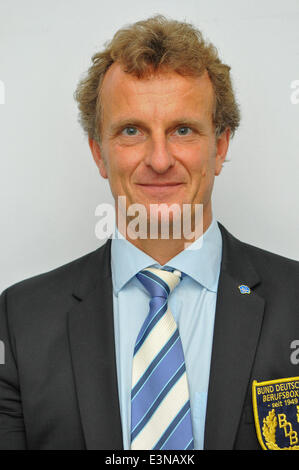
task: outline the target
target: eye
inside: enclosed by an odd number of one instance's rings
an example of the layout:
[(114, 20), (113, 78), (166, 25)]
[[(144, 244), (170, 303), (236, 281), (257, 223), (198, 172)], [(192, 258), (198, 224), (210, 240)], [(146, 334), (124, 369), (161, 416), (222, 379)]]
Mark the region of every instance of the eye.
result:
[(133, 126), (129, 126), (125, 127), (122, 131), (122, 134), (128, 136), (134, 136), (138, 135), (138, 131), (139, 132), (137, 128)]
[(190, 127), (186, 126), (182, 126), (178, 128), (177, 127), (176, 133), (181, 136), (185, 136), (190, 134), (192, 131), (192, 129)]

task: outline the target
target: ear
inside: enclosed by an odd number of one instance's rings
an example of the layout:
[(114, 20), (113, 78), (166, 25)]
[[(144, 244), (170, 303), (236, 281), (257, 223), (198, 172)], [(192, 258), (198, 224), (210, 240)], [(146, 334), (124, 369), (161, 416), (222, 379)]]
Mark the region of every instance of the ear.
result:
[(216, 146), (217, 153), (216, 156), (215, 171), (215, 175), (218, 176), (221, 172), (223, 163), (225, 159), (228, 149), (229, 145), (230, 133), (230, 129), (228, 128), (224, 131), (223, 131), (217, 139)]
[(108, 178), (106, 163), (102, 155), (102, 151), (98, 142), (90, 137), (89, 136), (88, 140), (91, 151), (95, 162), (97, 166), (102, 177), (106, 179)]

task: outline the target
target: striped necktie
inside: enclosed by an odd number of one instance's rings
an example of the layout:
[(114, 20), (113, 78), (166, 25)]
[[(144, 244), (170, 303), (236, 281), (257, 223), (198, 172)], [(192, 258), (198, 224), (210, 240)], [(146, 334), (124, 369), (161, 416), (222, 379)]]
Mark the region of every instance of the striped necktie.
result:
[(150, 294), (150, 310), (140, 331), (135, 344), (132, 372), (131, 409), (131, 450), (185, 450), (193, 450), (194, 446), (191, 419), (189, 395), (184, 356), (180, 336), (176, 323), (168, 306), (168, 296), (180, 281), (183, 274), (177, 270), (147, 268), (139, 272), (136, 276)]

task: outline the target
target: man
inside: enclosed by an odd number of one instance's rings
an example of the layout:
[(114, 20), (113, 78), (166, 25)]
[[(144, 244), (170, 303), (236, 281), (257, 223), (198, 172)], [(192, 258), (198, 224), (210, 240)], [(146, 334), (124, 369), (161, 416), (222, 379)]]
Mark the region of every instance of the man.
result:
[[(1, 298), (0, 333), (5, 349), (5, 363), (0, 366), (0, 449), (223, 449), (297, 448), (299, 368), (291, 349), (299, 334), (299, 263), (238, 241), (213, 218), (211, 196), (215, 176), (219, 175), (228, 150), (229, 140), (239, 125), (239, 113), (232, 89), (228, 66), (221, 63), (213, 46), (205, 43), (200, 33), (190, 25), (157, 16), (118, 31), (105, 50), (96, 55), (85, 79), (80, 82), (76, 93), (82, 126), (88, 135), (91, 152), (102, 177), (108, 179), (118, 212), (115, 236), (97, 250), (52, 271), (15, 284), (4, 291)], [(146, 237), (135, 237), (130, 223), (133, 213), (129, 211), (134, 203), (146, 209), (145, 225)], [(157, 217), (158, 237), (148, 236), (150, 205), (165, 204)], [(184, 204), (191, 208), (191, 226), (178, 237), (174, 237), (174, 227), (184, 225), (181, 217)], [(168, 238), (162, 238), (162, 226), (167, 217), (172, 233)], [(202, 216), (196, 220), (196, 209), (202, 206)], [(119, 207), (120, 196), (125, 198), (125, 207)], [(170, 214), (164, 206), (176, 208)]]

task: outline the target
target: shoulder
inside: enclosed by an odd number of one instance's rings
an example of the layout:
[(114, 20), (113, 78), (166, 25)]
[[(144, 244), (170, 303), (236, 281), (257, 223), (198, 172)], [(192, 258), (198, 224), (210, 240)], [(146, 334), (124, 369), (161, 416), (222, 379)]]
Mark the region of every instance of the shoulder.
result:
[(273, 269), (277, 272), (287, 275), (295, 274), (299, 277), (299, 261), (274, 253), (246, 243), (243, 244), (246, 250), (252, 261), (266, 272), (270, 273), (273, 272)]
[(57, 301), (60, 298), (69, 297), (82, 277), (83, 273), (89, 273), (91, 278), (99, 270), (103, 268), (103, 264), (106, 260), (105, 255), (107, 250), (110, 246), (110, 240), (107, 240), (103, 245), (95, 250), (77, 258), (67, 263), (46, 272), (38, 274), (15, 283), (5, 289), (2, 293), (2, 297), (5, 296), (8, 300), (12, 299), (13, 304), (18, 304), (19, 302), (34, 303), (38, 299), (42, 299), (47, 300), (52, 298)]
[(248, 243), (244, 241), (237, 238), (233, 235), (219, 222), (218, 223), (223, 239), (223, 241), (233, 247), (237, 250), (243, 250), (249, 255), (257, 261), (261, 261), (263, 265), (267, 265), (269, 263), (273, 263), (277, 265), (286, 266), (291, 266), (295, 269), (299, 269), (299, 261), (286, 257)]
[(246, 266), (250, 265), (258, 274), (261, 279), (265, 281), (267, 280), (277, 284), (289, 284), (298, 287), (299, 281), (299, 261), (285, 257), (275, 253), (240, 240), (231, 234), (223, 225), (218, 222), (219, 227), (221, 231), (226, 255), (226, 264), (233, 265), (239, 264), (242, 262)]

